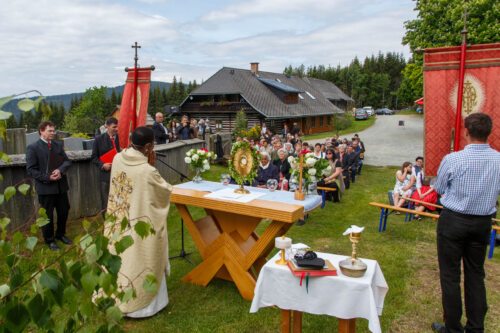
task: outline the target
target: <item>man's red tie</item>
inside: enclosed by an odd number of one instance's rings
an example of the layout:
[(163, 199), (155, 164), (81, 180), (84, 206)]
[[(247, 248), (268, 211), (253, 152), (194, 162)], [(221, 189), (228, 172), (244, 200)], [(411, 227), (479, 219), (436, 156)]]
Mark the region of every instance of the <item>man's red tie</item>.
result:
[(51, 149), (51, 141), (49, 141), (47, 142), (48, 148), (50, 151)]
[(114, 137), (110, 137), (110, 138), (112, 145), (113, 149), (117, 150), (116, 149), (116, 145), (115, 142)]

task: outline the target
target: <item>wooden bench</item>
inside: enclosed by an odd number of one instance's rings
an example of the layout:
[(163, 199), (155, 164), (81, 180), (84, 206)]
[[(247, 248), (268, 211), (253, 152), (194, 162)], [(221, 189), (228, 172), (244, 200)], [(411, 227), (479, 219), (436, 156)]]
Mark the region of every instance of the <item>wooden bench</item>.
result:
[(488, 259), (491, 259), (493, 256), (496, 240), (497, 231), (498, 232), (500, 232), (500, 225), (497, 224), (500, 223), (500, 220), (498, 219), (492, 218), (493, 223), (491, 232), (490, 237), (490, 247), (488, 255)]
[(429, 217), (433, 219), (438, 219), (440, 215), (425, 212), (421, 212), (414, 210), (395, 206), (376, 202), (370, 202), (369, 205), (380, 208), (381, 210), (379, 222), (379, 232), (385, 231), (387, 223), (387, 218), (389, 214), (389, 210), (397, 211), (405, 213), (413, 214), (413, 215), (417, 214), (421, 216)]
[[(389, 214), (389, 209), (402, 212), (413, 214), (417, 214), (423, 216), (430, 217), (434, 219), (438, 219), (440, 215), (424, 212), (417, 212), (413, 210), (375, 202), (368, 203), (373, 206), (381, 208), (381, 211), (379, 225), (379, 232), (386, 231), (387, 218)], [(490, 248), (488, 254), (488, 259), (491, 259), (493, 257), (496, 240), (497, 233), (500, 233), (500, 219), (492, 218), (492, 228), (490, 236)], [(431, 204), (424, 202), (415, 199), (405, 198), (406, 200), (414, 202), (419, 203), (430, 205), (441, 209), (444, 207), (440, 205)]]
[(443, 209), (443, 206), (441, 205), (434, 204), (430, 203), (415, 199), (405, 197), (404, 200), (409, 201), (415, 203), (416, 203), (433, 207), (440, 209)]
[(324, 207), (326, 203), (326, 193), (329, 192), (335, 192), (336, 190), (336, 188), (334, 188), (318, 186), (317, 189), (319, 191), (321, 191), (321, 195), (322, 199), (321, 208), (325, 208)]

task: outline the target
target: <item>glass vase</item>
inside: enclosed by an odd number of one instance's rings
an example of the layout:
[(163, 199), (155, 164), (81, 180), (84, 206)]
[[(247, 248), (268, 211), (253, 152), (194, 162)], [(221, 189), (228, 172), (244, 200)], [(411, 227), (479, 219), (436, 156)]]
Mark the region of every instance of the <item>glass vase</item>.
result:
[(203, 181), (201, 174), (202, 172), (202, 168), (196, 168), (195, 171), (195, 175), (192, 180), (195, 183), (199, 183)]

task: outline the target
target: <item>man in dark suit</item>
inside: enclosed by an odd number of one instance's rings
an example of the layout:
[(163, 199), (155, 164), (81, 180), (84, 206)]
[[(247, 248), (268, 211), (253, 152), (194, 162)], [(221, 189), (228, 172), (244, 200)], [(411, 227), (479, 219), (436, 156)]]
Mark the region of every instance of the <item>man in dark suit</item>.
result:
[(349, 161), (350, 169), (351, 182), (355, 184), (355, 178), (358, 167), (359, 159), (359, 153), (354, 150), (355, 149), (354, 145), (351, 145), (347, 147), (347, 152)]
[(346, 151), (346, 146), (342, 144), (343, 145), (339, 145), (339, 151), (338, 158), (341, 164), (342, 168), (342, 173), (345, 186), (346, 190), (350, 188), (350, 174), (351, 160), (350, 160)]
[[(49, 223), (42, 227), (42, 231), (44, 239), (49, 248), (55, 251), (60, 249), (54, 240), (58, 239), (65, 244), (72, 244), (71, 240), (65, 236), (67, 219), (70, 206), (67, 192), (69, 189), (68, 182), (65, 173), (71, 165), (71, 163), (64, 151), (62, 144), (53, 140), (55, 136), (55, 125), (49, 121), (44, 121), (39, 126), (40, 140), (27, 146), (26, 159), (26, 166), (28, 175), (35, 179), (35, 187), (41, 207), (45, 208)], [(57, 213), (57, 229), (54, 238), (54, 208)]]
[(190, 125), (188, 117), (184, 114), (181, 119), (181, 124), (177, 127), (176, 131), (178, 139), (183, 140), (187, 140), (195, 138), (194, 132)]
[(107, 206), (110, 185), (111, 163), (104, 163), (101, 159), (102, 156), (114, 149), (115, 149), (118, 154), (121, 150), (117, 133), (118, 129), (118, 119), (111, 117), (107, 119), (105, 124), (106, 132), (96, 137), (93, 144), (91, 159), (93, 164), (95, 164), (99, 169), (100, 188), (101, 200), (101, 206), (104, 216)]
[(163, 124), (164, 119), (164, 115), (160, 112), (157, 112), (155, 116), (155, 122), (154, 122), (152, 127), (154, 134), (155, 144), (163, 144), (167, 143), (169, 138), (167, 129)]

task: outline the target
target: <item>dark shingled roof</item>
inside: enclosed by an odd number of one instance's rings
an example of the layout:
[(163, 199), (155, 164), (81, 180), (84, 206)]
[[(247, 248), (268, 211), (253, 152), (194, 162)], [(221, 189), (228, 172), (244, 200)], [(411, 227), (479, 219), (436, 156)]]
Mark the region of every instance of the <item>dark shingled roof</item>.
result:
[(300, 93), (304, 91), (302, 91), (290, 86), (286, 85), (281, 82), (276, 80), (277, 79), (268, 79), (259, 77), (258, 80), (262, 82), (267, 85), (280, 90), (286, 93)]
[[(263, 115), (268, 118), (296, 118), (308, 116), (331, 115), (337, 113), (343, 113), (343, 111), (334, 105), (325, 97), (323, 92), (310, 82), (311, 79), (294, 76), (287, 76), (283, 74), (268, 72), (259, 72), (257, 77), (249, 70), (224, 67), (211, 77), (195, 90), (190, 93), (194, 96), (199, 95), (240, 94), (254, 109)], [(297, 104), (286, 104), (265, 84), (270, 84), (270, 82), (275, 82), (274, 87), (283, 91), (284, 87), (294, 90), (302, 97)], [(314, 98), (310, 96), (306, 92), (310, 93)], [(276, 87), (280, 85), (282, 89)], [(280, 83), (275, 79), (279, 79)], [(188, 100), (187, 98), (183, 104)]]
[(309, 83), (322, 93), (324, 97), (330, 100), (343, 100), (349, 102), (353, 102), (353, 99), (347, 95), (334, 84), (332, 82), (324, 80), (313, 78), (309, 78), (307, 77), (303, 79), (310, 82)]

